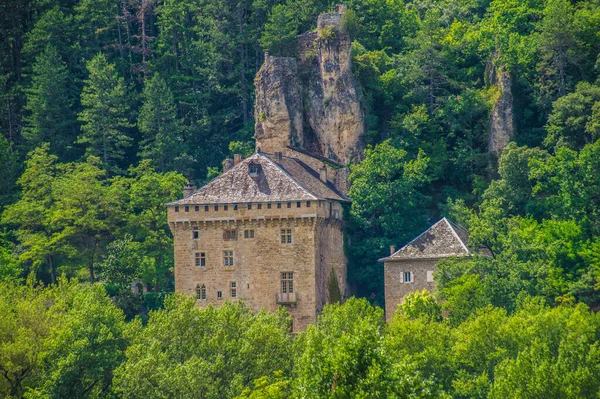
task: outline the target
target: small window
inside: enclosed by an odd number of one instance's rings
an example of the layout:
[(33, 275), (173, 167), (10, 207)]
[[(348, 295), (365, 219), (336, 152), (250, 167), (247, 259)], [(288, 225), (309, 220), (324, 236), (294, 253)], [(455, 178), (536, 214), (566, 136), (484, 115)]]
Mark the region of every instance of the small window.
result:
[(225, 241), (229, 241), (236, 240), (237, 238), (237, 234), (236, 230), (225, 230), (223, 233), (223, 238)]
[(434, 271), (429, 270), (431, 271), (427, 271), (427, 282), (434, 282), (434, 275), (433, 277)]
[(311, 202), (310, 201), (306, 201), (306, 207), (310, 207), (311, 206)]
[(219, 206), (218, 205), (214, 205), (214, 211), (218, 211), (219, 210)]
[(258, 203), (260, 204), (257, 204), (257, 209), (260, 209), (258, 210), (262, 209), (262, 204)]
[(294, 293), (293, 273), (294, 272), (282, 272), (281, 275), (281, 293)]
[(404, 272), (403, 275), (403, 282), (408, 283), (412, 282), (412, 272)]
[[(280, 209), (282, 204), (281, 203), (277, 203), (277, 208)], [(179, 208), (176, 207), (176, 211), (179, 211), (177, 209)]]
[(199, 237), (199, 232), (197, 231), (193, 231), (193, 239), (198, 239)]
[(197, 285), (196, 290), (196, 298), (202, 300), (206, 300), (206, 289), (205, 285), (199, 286), (201, 285)]
[(194, 211), (197, 212), (199, 212), (199, 207), (200, 209), (199, 205), (195, 205), (194, 207)]
[(335, 210), (333, 212), (333, 218), (335, 219), (339, 219), (339, 211)]
[(249, 175), (253, 177), (258, 175), (259, 171), (260, 171), (260, 167), (259, 165), (254, 163), (250, 163), (248, 166), (248, 171)]
[(224, 211), (228, 211), (228, 205), (224, 205)]
[(179, 212), (179, 206), (175, 206), (174, 210), (176, 211), (174, 212)]
[(248, 208), (246, 209), (251, 210), (252, 208), (252, 203), (248, 203)]
[(189, 212), (190, 208), (189, 206), (185, 206), (184, 208), (185, 212)]
[(281, 229), (281, 243), (284, 244), (291, 244), (292, 242), (292, 230), (290, 229)]
[(201, 267), (206, 266), (206, 253), (204, 252), (196, 252), (195, 255), (195, 266)]
[(269, 209), (271, 209), (271, 205), (273, 204), (269, 203), (267, 205), (268, 210)]
[(209, 206), (207, 205), (205, 206), (204, 207), (204, 211), (207, 212), (209, 211)]
[(237, 211), (238, 209), (238, 204), (234, 204), (233, 207), (234, 211)]
[(296, 204), (297, 208), (301, 208), (301, 203), (299, 200)]
[(247, 239), (253, 239), (254, 237), (254, 230), (245, 230), (244, 233), (244, 238)]
[(217, 291), (217, 297), (218, 299), (222, 299), (222, 291)]
[(291, 208), (292, 203), (290, 202), (287, 203), (287, 208)]
[(234, 257), (233, 259), (234, 254), (233, 251), (225, 251), (223, 252), (224, 260), (224, 266), (227, 267), (233, 267), (234, 263)]
[(232, 298), (236, 298), (237, 296), (237, 285), (235, 281), (232, 281), (230, 285), (231, 289), (231, 296)]

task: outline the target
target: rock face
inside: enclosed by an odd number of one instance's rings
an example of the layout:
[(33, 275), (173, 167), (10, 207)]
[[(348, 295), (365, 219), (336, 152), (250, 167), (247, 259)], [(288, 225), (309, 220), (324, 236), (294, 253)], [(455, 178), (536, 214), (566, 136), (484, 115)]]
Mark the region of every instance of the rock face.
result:
[(495, 153), (499, 156), (514, 136), (513, 109), (513, 98), (511, 89), (512, 81), (510, 75), (502, 66), (494, 66), (491, 62), (488, 71), (488, 79), (490, 84), (496, 86), (501, 93), (493, 105), (490, 122), (490, 126), (488, 146), (488, 151)]
[(361, 90), (351, 71), (351, 43), (349, 35), (340, 28), (344, 9), (340, 6), (335, 13), (319, 15), (317, 31), (306, 33), (297, 37), (298, 53), (297, 58), (287, 58), (266, 56), (265, 62), (256, 76), (256, 101), (255, 114), (257, 147), (266, 152), (285, 151), (285, 146), (294, 146), (323, 156), (343, 164), (361, 158), (363, 147), (362, 137), (365, 130), (365, 112), (360, 100)]

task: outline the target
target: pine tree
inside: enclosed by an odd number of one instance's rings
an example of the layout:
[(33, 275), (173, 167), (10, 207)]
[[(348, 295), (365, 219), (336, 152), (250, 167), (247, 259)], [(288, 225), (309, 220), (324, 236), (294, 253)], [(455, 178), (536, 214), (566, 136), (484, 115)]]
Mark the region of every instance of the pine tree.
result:
[(50, 151), (60, 157), (67, 153), (77, 134), (77, 122), (74, 114), (71, 109), (74, 100), (70, 96), (68, 84), (71, 79), (65, 65), (54, 46), (48, 45), (43, 52), (37, 58), (36, 62), (33, 66), (33, 73), (31, 87), (26, 90), (26, 110), (30, 113), (25, 119), (26, 125), (22, 134), (30, 143), (32, 147), (38, 147), (45, 142), (50, 143)]
[(173, 95), (163, 78), (156, 74), (147, 81), (142, 95), (143, 103), (138, 118), (138, 127), (143, 136), (143, 140), (140, 146), (139, 156), (150, 160), (153, 167), (161, 172), (185, 169), (190, 160), (185, 154), (186, 147), (183, 135), (184, 130), (182, 123), (177, 117), (176, 107)]
[(126, 89), (123, 78), (117, 75), (114, 64), (108, 63), (104, 55), (99, 52), (88, 64), (89, 77), (86, 81), (81, 96), (81, 103), (84, 108), (79, 114), (78, 118), (82, 123), (82, 133), (79, 137), (78, 142), (87, 145), (86, 154), (98, 156), (102, 159), (103, 167), (108, 171), (114, 172), (119, 170), (118, 162), (123, 159), (126, 148), (130, 146), (132, 140), (128, 133), (128, 129), (133, 126), (128, 122), (129, 106), (127, 102)]

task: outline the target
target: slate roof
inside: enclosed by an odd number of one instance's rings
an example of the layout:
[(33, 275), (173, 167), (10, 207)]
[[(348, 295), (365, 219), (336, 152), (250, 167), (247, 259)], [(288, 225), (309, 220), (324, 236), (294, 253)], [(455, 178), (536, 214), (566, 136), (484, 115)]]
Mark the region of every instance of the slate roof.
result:
[(386, 258), (380, 259), (380, 261), (386, 261), (420, 259), (435, 259), (456, 256), (464, 256), (473, 254), (467, 247), (468, 241), (468, 232), (464, 229), (456, 225), (445, 218), (443, 218), (409, 243), (393, 254)]
[[(189, 196), (183, 199), (169, 203), (168, 205), (233, 203), (266, 202), (318, 200), (327, 199), (341, 201), (350, 201), (330, 183), (324, 184), (319, 177), (319, 172), (314, 170), (297, 158), (283, 156), (280, 162), (276, 162), (277, 158), (273, 155), (264, 153), (257, 153), (241, 162)], [(258, 165), (259, 172), (254, 176), (249, 173), (249, 164)]]

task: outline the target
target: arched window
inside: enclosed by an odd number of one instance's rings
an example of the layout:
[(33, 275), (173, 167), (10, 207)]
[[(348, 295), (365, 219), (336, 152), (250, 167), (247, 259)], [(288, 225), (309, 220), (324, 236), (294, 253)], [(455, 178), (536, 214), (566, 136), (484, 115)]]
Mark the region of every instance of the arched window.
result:
[(206, 300), (206, 289), (205, 285), (200, 286), (199, 283), (196, 287), (196, 298), (200, 300)]

